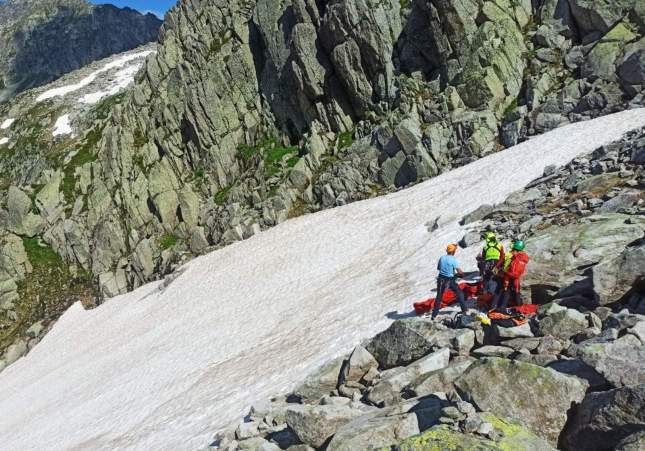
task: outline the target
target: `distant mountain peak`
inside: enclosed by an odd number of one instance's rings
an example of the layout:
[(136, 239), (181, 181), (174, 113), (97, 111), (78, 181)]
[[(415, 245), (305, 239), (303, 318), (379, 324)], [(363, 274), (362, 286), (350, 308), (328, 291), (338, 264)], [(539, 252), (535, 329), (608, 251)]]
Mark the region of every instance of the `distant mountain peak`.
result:
[(63, 75), (104, 57), (132, 49), (156, 39), (162, 22), (156, 16), (149, 14), (144, 15), (131, 8), (118, 8), (112, 5), (94, 5), (85, 0), (0, 0), (0, 103), (25, 90), (45, 84)]

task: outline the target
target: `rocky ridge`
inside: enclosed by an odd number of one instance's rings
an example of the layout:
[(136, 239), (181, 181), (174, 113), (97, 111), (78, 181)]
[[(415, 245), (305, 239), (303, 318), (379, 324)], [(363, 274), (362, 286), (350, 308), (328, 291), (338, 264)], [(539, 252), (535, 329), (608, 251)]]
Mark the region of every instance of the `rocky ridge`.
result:
[(94, 5), (84, 0), (8, 0), (0, 3), (0, 58), (0, 103), (7, 101), (16, 94), (50, 82), (64, 75), (110, 55), (123, 52), (155, 40), (162, 21), (151, 14), (143, 15), (129, 8), (120, 9), (110, 5)]
[[(0, 367), (11, 363), (25, 351), (32, 348), (67, 307), (80, 299), (88, 308), (96, 304), (91, 274), (75, 268), (69, 268), (40, 236), (50, 223), (64, 214), (72, 217), (81, 206), (72, 195), (73, 181), (78, 167), (93, 158), (91, 150), (100, 137), (101, 128), (92, 126), (97, 119), (106, 118), (109, 111), (123, 99), (124, 89), (134, 81), (135, 74), (142, 66), (147, 55), (155, 51), (155, 44), (150, 45), (99, 61), (81, 70), (70, 73), (53, 83), (23, 93), (0, 107), (0, 263), (0, 349), (8, 351), (0, 362)], [(82, 237), (75, 237), (73, 246), (84, 245)], [(74, 204), (64, 212), (60, 201)], [(52, 189), (52, 179), (58, 188)], [(66, 233), (71, 239), (69, 226)], [(6, 350), (13, 343), (15, 347)]]
[[(320, 368), (290, 393), (253, 405), (245, 419), (234, 428), (219, 432), (209, 449), (243, 450), (338, 450), (371, 449), (406, 450), (461, 449), (567, 450), (638, 449), (643, 446), (645, 425), (645, 295), (642, 284), (644, 261), (642, 251), (645, 234), (642, 192), (642, 154), (645, 136), (645, 130), (627, 135), (623, 141), (601, 148), (560, 168), (546, 168), (544, 176), (495, 207), (483, 208), (463, 218), (482, 228), (493, 224), (508, 238), (519, 236), (527, 240), (527, 250), (532, 257), (522, 297), (541, 301), (538, 313), (526, 324), (515, 327), (487, 326), (450, 308), (435, 321), (418, 317), (396, 320), (390, 327), (342, 357)], [(550, 206), (551, 214), (528, 227), (522, 216)], [(617, 206), (611, 200), (636, 187), (641, 197)], [(568, 208), (571, 195), (588, 205), (592, 198), (604, 199), (603, 204), (592, 202), (593, 208)], [(615, 175), (624, 174), (615, 183), (593, 184), (594, 177)], [(572, 228), (583, 228), (578, 244), (571, 243)], [(546, 239), (560, 252), (550, 253), (542, 247)], [(567, 180), (575, 180), (574, 186), (555, 189)], [(465, 245), (480, 244), (465, 236)]]

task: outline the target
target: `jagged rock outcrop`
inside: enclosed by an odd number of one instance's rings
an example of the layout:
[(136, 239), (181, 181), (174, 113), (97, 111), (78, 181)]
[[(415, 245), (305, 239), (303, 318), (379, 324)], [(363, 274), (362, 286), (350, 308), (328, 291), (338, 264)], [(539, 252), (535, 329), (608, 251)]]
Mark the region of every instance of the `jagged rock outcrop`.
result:
[(47, 83), (65, 74), (85, 66), (93, 61), (134, 48), (151, 41), (156, 40), (161, 21), (152, 14), (143, 15), (129, 8), (120, 9), (110, 5), (94, 5), (84, 0), (8, 0), (0, 4), (0, 98), (0, 102), (8, 100), (15, 94)]

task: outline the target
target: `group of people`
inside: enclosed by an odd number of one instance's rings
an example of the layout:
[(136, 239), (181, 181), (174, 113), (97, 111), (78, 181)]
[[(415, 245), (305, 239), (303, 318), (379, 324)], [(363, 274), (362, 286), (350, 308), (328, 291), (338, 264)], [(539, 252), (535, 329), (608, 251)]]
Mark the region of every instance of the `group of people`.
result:
[[(483, 250), (477, 257), (483, 292), (491, 298), (490, 310), (500, 310), (505, 312), (512, 298), (515, 304), (520, 304), (520, 279), (524, 273), (529, 258), (525, 251), (525, 242), (519, 239), (514, 240), (511, 246), (510, 252), (505, 252), (503, 244), (499, 242), (494, 231), (486, 230), (482, 237), (485, 242)], [(446, 254), (440, 258), (437, 267), (439, 274), (437, 281), (437, 295), (432, 314), (432, 320), (438, 315), (444, 293), (448, 289), (454, 292), (463, 313), (467, 312), (466, 300), (464, 294), (458, 285), (457, 279), (464, 276), (463, 272), (455, 255), (458, 248), (457, 244), (448, 244)]]

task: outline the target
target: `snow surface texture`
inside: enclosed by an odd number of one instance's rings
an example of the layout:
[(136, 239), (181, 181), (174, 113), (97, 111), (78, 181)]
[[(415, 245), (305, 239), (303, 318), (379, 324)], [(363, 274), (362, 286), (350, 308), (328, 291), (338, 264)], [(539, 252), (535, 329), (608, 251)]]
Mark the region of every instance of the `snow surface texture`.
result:
[(15, 121), (16, 120), (12, 118), (8, 118), (0, 124), (0, 129), (8, 129)]
[(0, 145), (4, 145), (8, 143), (9, 142), (9, 138), (5, 137), (1, 137), (3, 138), (0, 138)]
[[(173, 281), (149, 284), (129, 294), (113, 298), (95, 310), (85, 311), (79, 303), (70, 308), (38, 346), (0, 375), (0, 442), (3, 450), (90, 449), (192, 450), (206, 447), (217, 430), (239, 420), (252, 403), (291, 389), (313, 370), (388, 326), (391, 321), (386, 315), (391, 311), (409, 312), (414, 301), (427, 298), (434, 286), (436, 260), (443, 254), (446, 244), (460, 239), (466, 231), (457, 220), (483, 203), (496, 204), (540, 175), (547, 164), (563, 165), (578, 155), (620, 138), (624, 132), (645, 125), (645, 108), (567, 126), (405, 190), (390, 195), (298, 218), (186, 264)], [(478, 246), (457, 253), (465, 269), (474, 269)], [(424, 224), (439, 217), (439, 228), (430, 234)], [(501, 171), (505, 174), (504, 183), (489, 174)]]
[(70, 121), (70, 114), (65, 114), (60, 117), (56, 120), (52, 134), (54, 136), (59, 136), (68, 135), (72, 134), (72, 129)]
[(116, 69), (122, 68), (128, 64), (132, 64), (116, 73), (115, 77), (108, 80), (108, 86), (98, 91), (87, 94), (80, 98), (79, 102), (86, 103), (96, 103), (103, 97), (116, 93), (121, 89), (128, 86), (134, 80), (134, 76), (143, 65), (146, 57), (155, 51), (149, 50), (133, 53), (127, 53), (114, 60), (107, 63), (102, 67), (76, 83), (55, 88), (45, 91), (37, 97), (36, 102), (41, 102), (54, 97), (63, 96), (73, 93), (94, 83), (101, 74)]

